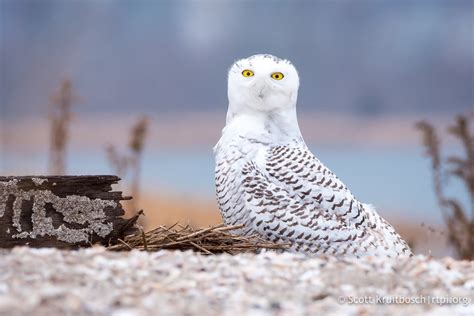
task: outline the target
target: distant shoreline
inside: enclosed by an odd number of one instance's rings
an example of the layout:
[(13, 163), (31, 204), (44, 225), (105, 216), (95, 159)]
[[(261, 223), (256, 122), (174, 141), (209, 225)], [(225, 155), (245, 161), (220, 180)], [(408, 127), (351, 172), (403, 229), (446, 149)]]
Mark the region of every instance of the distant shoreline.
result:
[[(347, 115), (308, 113), (299, 113), (300, 126), (306, 142), (320, 145), (357, 146), (382, 147), (380, 148), (395, 147), (418, 146), (420, 142), (420, 136), (413, 125), (419, 120), (426, 119), (438, 126), (446, 126), (451, 116), (431, 115), (388, 115), (365, 118)], [(151, 115), (152, 120), (149, 139), (146, 146), (150, 149), (160, 149), (167, 148), (174, 149), (194, 147), (199, 148), (212, 148), (219, 138), (225, 122), (225, 112), (208, 112), (167, 115)], [(101, 147), (111, 143), (116, 144), (128, 141), (129, 130), (140, 113), (134, 114), (109, 115), (107, 112), (85, 115), (76, 115), (71, 126), (71, 146), (77, 150), (81, 148), (88, 149)], [(4, 120), (0, 129), (0, 138), (3, 142), (2, 146), (5, 151), (27, 154), (45, 150), (49, 145), (49, 122), (47, 117), (26, 117)]]

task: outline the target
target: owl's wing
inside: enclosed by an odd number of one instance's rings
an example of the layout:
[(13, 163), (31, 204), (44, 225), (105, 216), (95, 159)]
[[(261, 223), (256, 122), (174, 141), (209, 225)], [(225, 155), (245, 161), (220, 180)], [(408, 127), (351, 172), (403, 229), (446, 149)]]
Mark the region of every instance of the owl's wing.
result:
[(395, 255), (406, 246), (392, 227), (381, 218), (370, 206), (360, 203), (340, 180), (305, 147), (276, 146), (269, 149), (266, 153), (264, 161), (251, 161), (242, 170), (244, 177), (243, 184), (246, 204), (246, 208), (250, 210), (249, 220), (254, 231), (273, 240), (294, 243), (296, 249), (308, 252), (336, 254), (378, 253), (382, 252)]

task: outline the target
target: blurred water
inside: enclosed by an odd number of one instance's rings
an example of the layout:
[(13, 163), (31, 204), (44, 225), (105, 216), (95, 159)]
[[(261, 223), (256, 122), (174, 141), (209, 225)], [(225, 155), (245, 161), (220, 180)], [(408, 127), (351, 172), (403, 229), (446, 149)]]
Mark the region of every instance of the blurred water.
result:
[[(311, 146), (313, 153), (343, 180), (357, 198), (364, 202), (373, 204), (384, 214), (391, 213), (392, 217), (399, 217), (426, 223), (437, 223), (441, 221), (440, 211), (437, 207), (432, 187), (432, 180), (429, 168), (429, 161), (423, 156), (420, 147), (389, 148), (340, 148), (321, 146)], [(214, 199), (214, 158), (211, 148), (199, 150), (172, 150), (147, 152), (143, 161), (143, 188), (148, 192), (175, 192), (210, 199)], [(71, 174), (96, 174), (113, 173), (108, 164), (104, 152), (71, 152), (69, 158), (69, 170)], [(7, 171), (17, 174), (42, 173), (46, 165), (46, 156), (40, 155), (22, 157), (5, 154), (4, 158)], [(461, 192), (460, 184), (451, 187), (453, 192)]]

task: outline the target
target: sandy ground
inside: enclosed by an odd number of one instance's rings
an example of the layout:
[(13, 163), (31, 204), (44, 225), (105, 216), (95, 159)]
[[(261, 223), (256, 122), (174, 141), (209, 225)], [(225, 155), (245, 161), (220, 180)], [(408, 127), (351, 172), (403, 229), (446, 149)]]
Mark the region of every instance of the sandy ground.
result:
[(334, 258), (311, 258), (296, 254), (267, 252), (257, 254), (205, 256), (190, 252), (168, 251), (149, 253), (135, 251), (118, 253), (110, 252), (100, 247), (76, 251), (61, 251), (54, 249), (31, 249), (25, 247), (0, 251), (0, 314), (5, 315), (233, 315), (314, 315), (319, 314), (346, 315), (387, 314), (474, 315), (474, 262), (458, 261), (448, 258), (438, 260), (420, 256), (404, 260), (390, 261), (375, 258), (338, 260)]

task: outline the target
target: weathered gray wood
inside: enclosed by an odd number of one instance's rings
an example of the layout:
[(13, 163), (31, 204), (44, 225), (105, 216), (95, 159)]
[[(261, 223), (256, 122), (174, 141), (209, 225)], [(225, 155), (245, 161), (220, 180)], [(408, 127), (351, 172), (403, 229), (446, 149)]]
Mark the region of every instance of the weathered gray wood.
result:
[(0, 177), (0, 248), (7, 248), (19, 245), (27, 245), (35, 247), (48, 247), (71, 248), (90, 245), (94, 243), (107, 244), (131, 232), (130, 222), (123, 218), (124, 211), (119, 201), (131, 198), (123, 197), (121, 192), (112, 191), (112, 185), (117, 183), (121, 179), (115, 176), (101, 175), (99, 176), (40, 176)]

